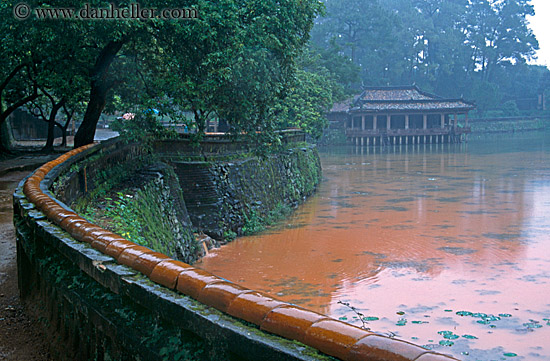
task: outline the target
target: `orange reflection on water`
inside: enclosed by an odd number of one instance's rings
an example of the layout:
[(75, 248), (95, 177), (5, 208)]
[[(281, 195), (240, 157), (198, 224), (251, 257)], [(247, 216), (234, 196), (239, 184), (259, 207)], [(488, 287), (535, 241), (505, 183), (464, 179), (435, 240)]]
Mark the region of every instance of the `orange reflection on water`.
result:
[[(241, 238), (213, 252), (196, 265), (229, 280), (269, 293), (275, 297), (360, 325), (352, 311), (337, 301), (348, 302), (366, 315), (380, 318), (367, 324), (375, 331), (389, 334), (462, 357), (493, 358), (510, 351), (531, 360), (550, 356), (550, 333), (550, 303), (550, 218), (545, 217), (550, 211), (550, 161), (544, 143), (535, 151), (525, 152), (523, 148), (533, 149), (533, 140), (511, 139), (514, 149), (504, 153), (495, 141), (448, 147), (396, 148), (389, 152), (356, 153), (349, 149), (322, 154), (324, 178), (316, 195), (300, 207), (291, 218), (261, 235)], [(478, 339), (457, 338), (452, 347), (439, 345), (439, 341), (446, 341), (437, 331), (451, 331), (459, 336), (472, 335)], [(503, 317), (483, 323), (482, 315), (460, 316), (457, 311), (467, 311)]]

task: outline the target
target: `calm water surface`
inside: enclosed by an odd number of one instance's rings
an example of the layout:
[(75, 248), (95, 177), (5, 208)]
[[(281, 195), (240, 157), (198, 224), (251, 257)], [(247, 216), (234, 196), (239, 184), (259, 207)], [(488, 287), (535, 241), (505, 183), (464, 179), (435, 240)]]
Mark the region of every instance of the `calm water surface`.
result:
[(196, 265), (220, 276), (248, 287), (266, 292), (275, 297), (360, 326), (355, 313), (338, 301), (347, 302), (363, 313), (373, 331), (410, 341), (467, 360), (550, 360), (550, 134), (534, 134), (501, 139), (477, 140), (463, 145), (399, 147), (361, 153), (354, 148), (323, 150), (321, 154), (324, 178), (316, 195), (298, 208), (291, 218), (257, 236), (241, 238), (213, 252)]

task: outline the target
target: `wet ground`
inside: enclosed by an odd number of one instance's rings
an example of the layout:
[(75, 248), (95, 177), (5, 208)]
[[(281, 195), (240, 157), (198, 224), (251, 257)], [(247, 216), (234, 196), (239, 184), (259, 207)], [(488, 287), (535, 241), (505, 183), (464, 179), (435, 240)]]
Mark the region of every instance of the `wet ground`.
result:
[(273, 296), (361, 326), (358, 315), (343, 303), (347, 303), (363, 314), (365, 326), (377, 332), (410, 341), (467, 360), (550, 360), (550, 201), (550, 140), (548, 133), (495, 139), (477, 140), (467, 144), (399, 147), (361, 153), (354, 148), (333, 149), (322, 153), (324, 179), (317, 194), (300, 207), (291, 218), (261, 235), (241, 238), (215, 251), (197, 265), (229, 280), (269, 293)]
[[(47, 349), (46, 342), (41, 333), (41, 329), (34, 318), (29, 316), (25, 311), (20, 301), (17, 285), (16, 250), (15, 237), (13, 224), (12, 195), (15, 188), (21, 179), (25, 177), (29, 172), (25, 171), (22, 172), (9, 172), (0, 177), (0, 360), (21, 361), (46, 361), (50, 359)], [(19, 165), (27, 164), (30, 159), (26, 158)]]

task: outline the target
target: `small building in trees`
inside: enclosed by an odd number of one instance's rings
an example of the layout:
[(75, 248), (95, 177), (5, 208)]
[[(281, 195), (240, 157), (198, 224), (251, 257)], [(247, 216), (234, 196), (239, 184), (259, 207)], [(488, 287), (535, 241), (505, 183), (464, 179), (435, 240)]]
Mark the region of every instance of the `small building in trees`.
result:
[[(474, 104), (461, 99), (447, 99), (431, 94), (422, 91), (415, 86), (405, 86), (401, 87), (368, 87), (358, 96), (348, 102), (347, 110), (344, 111), (345, 103), (337, 103), (329, 115), (329, 120), (343, 121), (347, 139), (357, 146), (363, 146), (385, 144), (416, 144), (460, 142), (466, 134), (471, 131), (468, 125), (468, 112), (475, 108)], [(458, 124), (459, 117), (465, 120), (463, 125)]]

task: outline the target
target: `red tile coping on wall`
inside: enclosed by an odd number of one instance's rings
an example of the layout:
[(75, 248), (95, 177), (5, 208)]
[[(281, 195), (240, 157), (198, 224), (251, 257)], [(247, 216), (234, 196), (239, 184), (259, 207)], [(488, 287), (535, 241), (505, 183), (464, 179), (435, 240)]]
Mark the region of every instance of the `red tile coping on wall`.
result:
[(150, 278), (154, 282), (173, 290), (180, 292), (230, 315), (255, 324), (262, 330), (304, 343), (329, 355), (345, 360), (396, 361), (448, 361), (457, 359), (448, 356), (435, 353), (408, 342), (382, 336), (303, 308), (278, 300), (259, 292), (250, 290), (157, 252), (129, 241), (120, 236), (87, 221), (75, 213), (64, 208), (40, 189), (40, 183), (53, 168), (69, 159), (73, 156), (95, 146), (91, 144), (73, 150), (38, 168), (26, 181), (23, 187), (24, 195), (50, 220), (61, 227), (79, 241), (88, 243), (94, 248), (116, 259), (118, 263), (128, 266)]

